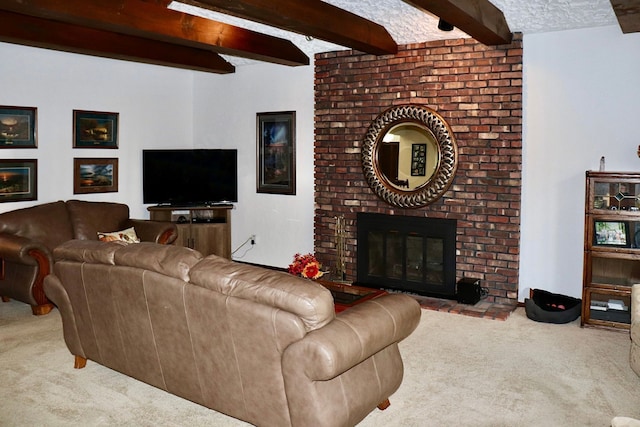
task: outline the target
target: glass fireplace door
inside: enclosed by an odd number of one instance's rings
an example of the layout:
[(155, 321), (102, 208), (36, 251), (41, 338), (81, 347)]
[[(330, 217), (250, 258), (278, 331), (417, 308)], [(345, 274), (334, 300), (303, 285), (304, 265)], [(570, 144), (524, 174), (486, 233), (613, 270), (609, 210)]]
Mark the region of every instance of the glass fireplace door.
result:
[(378, 287), (412, 292), (424, 295), (452, 297), (455, 293), (455, 220), (405, 217), (374, 214), (358, 214), (358, 285)]

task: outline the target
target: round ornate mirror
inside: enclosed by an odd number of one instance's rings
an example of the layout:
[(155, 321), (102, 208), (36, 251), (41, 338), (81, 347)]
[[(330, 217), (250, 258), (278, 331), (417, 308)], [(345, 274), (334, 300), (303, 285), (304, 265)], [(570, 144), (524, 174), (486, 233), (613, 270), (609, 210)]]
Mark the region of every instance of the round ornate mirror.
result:
[(385, 201), (395, 206), (406, 208), (421, 207), (433, 202), (441, 197), (452, 183), (457, 167), (457, 148), (453, 134), (447, 123), (434, 111), (426, 107), (411, 105), (391, 107), (378, 116), (370, 126), (363, 142), (362, 157), (364, 174), (368, 184), (377, 195)]

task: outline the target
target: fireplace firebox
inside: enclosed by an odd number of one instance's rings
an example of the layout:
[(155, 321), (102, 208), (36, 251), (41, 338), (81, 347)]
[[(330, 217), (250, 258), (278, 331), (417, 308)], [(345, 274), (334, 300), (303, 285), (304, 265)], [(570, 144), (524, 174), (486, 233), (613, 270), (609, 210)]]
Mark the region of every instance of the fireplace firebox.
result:
[(357, 285), (362, 286), (415, 293), (420, 295), (451, 299), (455, 299), (456, 259), (456, 230), (457, 224), (455, 219), (428, 218), (370, 213), (357, 213)]

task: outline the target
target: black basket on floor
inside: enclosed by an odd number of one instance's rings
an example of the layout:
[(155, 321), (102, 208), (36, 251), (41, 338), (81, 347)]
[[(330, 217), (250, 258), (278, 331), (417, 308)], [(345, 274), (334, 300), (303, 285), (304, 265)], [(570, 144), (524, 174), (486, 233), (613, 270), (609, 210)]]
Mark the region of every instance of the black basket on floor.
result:
[(559, 324), (568, 323), (578, 318), (581, 313), (581, 299), (579, 299), (534, 288), (531, 292), (531, 298), (525, 299), (525, 309), (527, 317), (532, 320), (540, 322)]

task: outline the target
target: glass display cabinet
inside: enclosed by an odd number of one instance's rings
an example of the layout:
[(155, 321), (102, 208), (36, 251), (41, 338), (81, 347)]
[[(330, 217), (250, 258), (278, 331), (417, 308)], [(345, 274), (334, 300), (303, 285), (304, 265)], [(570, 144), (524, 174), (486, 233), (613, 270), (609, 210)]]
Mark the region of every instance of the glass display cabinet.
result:
[(583, 283), (583, 299), (581, 325), (623, 329), (628, 329), (630, 324), (631, 284), (640, 283), (640, 173), (626, 172), (602, 172), (586, 171), (586, 178), (584, 260)]

